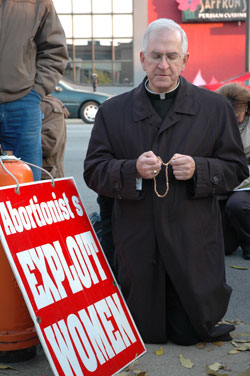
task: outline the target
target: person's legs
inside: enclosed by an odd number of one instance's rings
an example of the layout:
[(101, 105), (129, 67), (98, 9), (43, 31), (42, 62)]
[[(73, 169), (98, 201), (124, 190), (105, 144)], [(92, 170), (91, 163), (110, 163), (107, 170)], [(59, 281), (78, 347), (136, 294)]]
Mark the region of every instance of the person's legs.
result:
[[(31, 163), (41, 167), (42, 165), (41, 129), (42, 125), (42, 115), (40, 107), (41, 99), (39, 94), (32, 90), (28, 95), (16, 101), (0, 104), (0, 143), (2, 146), (3, 150), (11, 150), (15, 156), (22, 159), (23, 161)], [(35, 180), (41, 180), (41, 170), (31, 166)]]
[(105, 254), (112, 269), (115, 274), (115, 253), (113, 241), (112, 226), (112, 212), (114, 199), (109, 197), (101, 196), (103, 195), (98, 195), (97, 201), (99, 205), (100, 209), (101, 225), (101, 241), (100, 241)]
[[(167, 332), (169, 337), (172, 341), (178, 345), (188, 346), (193, 345), (199, 342), (229, 341), (233, 339), (230, 334), (230, 331), (234, 330), (234, 326), (229, 324), (215, 326), (213, 331), (213, 335), (209, 336), (205, 338), (200, 338), (195, 331), (189, 318), (185, 311), (183, 306), (173, 285), (168, 276), (167, 277)], [(211, 325), (211, 329), (213, 328)]]
[(235, 230), (230, 224), (227, 212), (226, 213), (226, 208), (227, 200), (219, 200), (222, 222), (223, 233), (224, 243), (225, 255), (231, 255), (239, 246), (239, 242), (237, 236), (237, 234)]
[(229, 219), (230, 226), (234, 228), (235, 232), (236, 232), (238, 241), (243, 251), (243, 258), (250, 260), (250, 191), (239, 191), (233, 193), (228, 200), (226, 206), (226, 213)]
[(175, 289), (171, 281), (167, 275), (167, 290), (166, 288), (167, 294), (167, 325), (169, 338), (175, 343), (179, 345), (183, 345), (187, 346), (196, 344), (201, 341), (198, 336), (195, 332), (189, 319), (183, 307)]

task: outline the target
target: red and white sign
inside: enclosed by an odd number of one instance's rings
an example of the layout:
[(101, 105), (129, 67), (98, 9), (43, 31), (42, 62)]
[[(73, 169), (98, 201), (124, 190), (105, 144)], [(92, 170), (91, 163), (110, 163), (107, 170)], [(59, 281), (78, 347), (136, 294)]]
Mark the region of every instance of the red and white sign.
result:
[(145, 348), (126, 305), (85, 211), (74, 182), (73, 178), (55, 179), (55, 187), (49, 181), (29, 183), (20, 185), (20, 194), (16, 193), (13, 186), (0, 188), (0, 238), (33, 320), (42, 345), (55, 375), (78, 376), (97, 375), (102, 376), (113, 375), (145, 352)]

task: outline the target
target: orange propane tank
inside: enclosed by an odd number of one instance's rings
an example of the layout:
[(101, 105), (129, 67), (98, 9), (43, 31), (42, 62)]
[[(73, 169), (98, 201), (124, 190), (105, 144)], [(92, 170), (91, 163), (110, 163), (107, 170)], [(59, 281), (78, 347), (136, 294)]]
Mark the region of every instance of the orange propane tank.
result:
[[(35, 346), (39, 341), (31, 318), (20, 290), (17, 283), (1, 243), (0, 244), (0, 362), (20, 361), (28, 359), (35, 355)], [(26, 164), (13, 156), (1, 157), (4, 167), (16, 177), (19, 183), (33, 182), (33, 174), (31, 168)], [(16, 183), (15, 179), (5, 171), (0, 163), (0, 186), (15, 185)], [(0, 200), (1, 198), (1, 190), (0, 192)]]
[[(13, 156), (3, 156), (2, 159), (5, 168), (16, 177), (19, 182), (20, 183), (31, 182), (35, 179), (33, 179), (33, 174), (31, 168), (26, 164), (15, 157)], [(0, 166), (0, 186), (15, 185), (16, 183), (13, 177), (5, 171), (1, 165)]]

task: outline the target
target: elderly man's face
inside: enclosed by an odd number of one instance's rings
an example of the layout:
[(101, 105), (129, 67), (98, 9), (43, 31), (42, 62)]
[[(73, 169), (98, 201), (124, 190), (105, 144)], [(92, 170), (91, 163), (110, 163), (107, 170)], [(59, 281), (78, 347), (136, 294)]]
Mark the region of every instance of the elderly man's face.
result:
[(148, 44), (146, 52), (141, 52), (140, 57), (142, 66), (148, 77), (149, 81), (149, 87), (152, 91), (160, 93), (161, 92), (165, 92), (174, 89), (177, 84), (179, 75), (183, 71), (188, 60), (188, 54), (183, 55), (182, 51), (181, 34), (177, 31), (159, 30), (157, 31), (152, 31), (149, 36)]

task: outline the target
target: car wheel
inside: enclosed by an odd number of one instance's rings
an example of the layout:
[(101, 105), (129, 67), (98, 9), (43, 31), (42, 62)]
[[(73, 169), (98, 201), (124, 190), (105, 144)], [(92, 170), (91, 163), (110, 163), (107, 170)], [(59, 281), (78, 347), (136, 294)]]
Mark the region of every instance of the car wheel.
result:
[(86, 123), (90, 124), (94, 123), (95, 118), (99, 105), (98, 103), (93, 101), (90, 101), (83, 104), (80, 109), (80, 116), (82, 120)]

